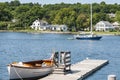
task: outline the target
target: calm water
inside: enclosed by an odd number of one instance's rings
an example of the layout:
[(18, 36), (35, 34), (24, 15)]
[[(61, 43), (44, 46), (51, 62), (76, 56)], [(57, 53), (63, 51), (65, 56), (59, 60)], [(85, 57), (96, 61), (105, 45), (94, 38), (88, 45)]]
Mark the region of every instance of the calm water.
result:
[(93, 59), (102, 59), (109, 60), (109, 64), (98, 71), (91, 76), (86, 79), (87, 80), (107, 80), (107, 75), (111, 74), (115, 74), (117, 77), (117, 79), (120, 79), (120, 40), (120, 36), (103, 36), (103, 38), (99, 41), (91, 41), (73, 40), (66, 39), (73, 36), (70, 34), (40, 34), (22, 33), (5, 32), (1, 32), (0, 35), (0, 80), (9, 80), (9, 78), (6, 66), (8, 64), (15, 61), (23, 61), (36, 60), (40, 59), (49, 58), (53, 49), (56, 51), (71, 51), (72, 58), (72, 62), (73, 64), (82, 60), (86, 58), (87, 57)]

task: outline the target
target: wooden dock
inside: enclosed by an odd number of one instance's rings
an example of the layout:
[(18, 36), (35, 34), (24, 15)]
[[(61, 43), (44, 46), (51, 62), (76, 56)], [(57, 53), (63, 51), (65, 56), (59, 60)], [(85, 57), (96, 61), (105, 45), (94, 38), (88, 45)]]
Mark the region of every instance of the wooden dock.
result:
[(97, 60), (87, 59), (85, 60), (84, 60), (75, 64), (74, 63), (71, 67), (71, 72), (66, 74), (67, 75), (61, 74), (51, 74), (43, 78), (39, 79), (40, 80), (83, 80), (83, 79), (88, 77), (89, 76), (94, 72), (98, 70), (102, 67), (106, 65), (107, 63), (108, 65), (108, 60)]

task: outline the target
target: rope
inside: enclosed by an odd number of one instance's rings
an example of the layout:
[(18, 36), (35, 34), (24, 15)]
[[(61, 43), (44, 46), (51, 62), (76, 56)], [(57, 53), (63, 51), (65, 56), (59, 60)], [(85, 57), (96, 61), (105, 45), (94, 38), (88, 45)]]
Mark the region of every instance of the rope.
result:
[(13, 67), (16, 73), (20, 79), (20, 80), (24, 80), (22, 78), (17, 71), (14, 66), (13, 64)]
[[(22, 78), (17, 71), (14, 66), (15, 65), (12, 65), (16, 74), (17, 74), (20, 79), (20, 80), (24, 80)], [(8, 53), (6, 51), (3, 52)], [(11, 58), (10, 60), (12, 61)], [(10, 66), (11, 68), (11, 65)]]
[[(20, 74), (19, 74), (13, 64), (13, 67), (16, 73), (20, 79), (20, 80), (24, 80), (23, 79)], [(22, 52), (21, 49), (20, 52)]]

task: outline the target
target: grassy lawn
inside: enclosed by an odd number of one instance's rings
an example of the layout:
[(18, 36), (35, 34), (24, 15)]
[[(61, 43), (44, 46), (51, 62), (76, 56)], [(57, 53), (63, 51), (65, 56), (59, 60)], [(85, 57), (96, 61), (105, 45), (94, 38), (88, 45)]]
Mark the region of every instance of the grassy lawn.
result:
[[(66, 32), (54, 31), (42, 31), (36, 30), (38, 31), (34, 30), (0, 30), (0, 32), (26, 32), (39, 33), (64, 33), (62, 34), (66, 33), (64, 34), (68, 33), (75, 34), (79, 34), (79, 32)], [(93, 32), (94, 34), (103, 35), (120, 35), (120, 32)]]
[(95, 34), (106, 35), (120, 35), (120, 32), (94, 32)]

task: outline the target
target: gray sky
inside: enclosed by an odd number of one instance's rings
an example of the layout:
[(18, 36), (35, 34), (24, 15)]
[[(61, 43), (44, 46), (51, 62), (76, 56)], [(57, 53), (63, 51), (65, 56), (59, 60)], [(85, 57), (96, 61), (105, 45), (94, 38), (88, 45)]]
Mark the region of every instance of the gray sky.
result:
[[(95, 3), (93, 2), (99, 3), (103, 1), (107, 3), (105, 4), (112, 4), (116, 3), (120, 4), (120, 0), (18, 0), (22, 3), (30, 3), (28, 2), (37, 3), (38, 2), (40, 4), (52, 4), (64, 2), (65, 3), (77, 3), (78, 2), (83, 4), (86, 3), (92, 3), (90, 2)], [(9, 2), (14, 0), (0, 0), (0, 2)]]

